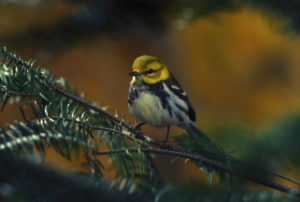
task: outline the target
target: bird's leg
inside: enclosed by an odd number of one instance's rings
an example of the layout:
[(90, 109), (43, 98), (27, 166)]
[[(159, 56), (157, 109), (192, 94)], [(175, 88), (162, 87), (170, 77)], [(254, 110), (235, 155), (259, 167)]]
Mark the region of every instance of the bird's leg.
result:
[(167, 142), (168, 144), (168, 139), (170, 128), (170, 126), (167, 126), (167, 132), (166, 139), (162, 142), (166, 144)]

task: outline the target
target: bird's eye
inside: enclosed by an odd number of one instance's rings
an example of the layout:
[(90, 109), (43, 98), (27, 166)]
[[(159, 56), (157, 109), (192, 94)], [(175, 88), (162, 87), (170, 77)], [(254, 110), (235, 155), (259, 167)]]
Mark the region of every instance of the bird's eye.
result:
[(144, 73), (149, 74), (150, 74), (156, 71), (152, 70), (154, 69), (150, 69)]

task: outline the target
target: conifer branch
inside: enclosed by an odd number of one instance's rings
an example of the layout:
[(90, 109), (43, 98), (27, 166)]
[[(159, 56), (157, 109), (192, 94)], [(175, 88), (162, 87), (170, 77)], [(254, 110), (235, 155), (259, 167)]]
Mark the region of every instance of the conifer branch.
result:
[[(167, 149), (166, 147), (156, 148), (150, 147), (152, 148), (146, 147), (148, 148), (142, 147), (144, 148), (131, 148), (111, 150), (101, 151), (93, 151), (93, 154), (98, 155), (104, 155), (117, 154), (131, 152), (138, 152), (142, 151), (146, 153), (153, 153), (165, 155), (170, 155), (182, 158), (187, 158), (192, 160), (199, 161), (204, 164), (211, 166), (216, 169), (218, 169), (237, 176), (250, 181), (281, 191), (286, 193), (290, 193), (300, 197), (300, 192), (296, 189), (286, 186), (280, 184), (267, 179), (252, 175), (248, 177), (247, 173), (243, 173), (235, 169), (231, 168), (224, 164), (214, 160), (212, 160), (201, 155), (192, 153), (178, 148), (174, 147), (177, 150)], [(94, 130), (102, 130), (120, 134), (132, 139), (131, 133), (127, 132), (120, 131), (113, 129), (104, 127), (94, 126), (88, 126)], [(69, 118), (64, 118), (56, 116), (52, 116), (50, 117), (56, 120), (62, 120), (73, 121), (84, 126), (86, 123), (79, 121)], [(155, 146), (160, 146), (152, 143), (158, 142), (161, 144), (166, 144), (168, 148), (173, 148), (173, 146), (169, 145), (165, 143), (162, 143), (147, 136), (143, 134), (146, 139), (151, 139), (150, 143)], [(293, 180), (275, 173), (270, 173), (273, 175), (294, 183), (298, 185), (300, 184)], [(141, 144), (146, 145), (142, 142), (138, 142)]]
[[(127, 131), (121, 131), (114, 129), (105, 127), (97, 126), (91, 125), (93, 126), (87, 126), (94, 130), (99, 130), (111, 132), (119, 134), (124, 136), (132, 140), (133, 140), (132, 133)], [(81, 125), (87, 125), (87, 124), (81, 121), (76, 120), (71, 118), (65, 118), (57, 116), (50, 116), (51, 118), (55, 120), (59, 120), (72, 121), (77, 123)], [(283, 179), (291, 182), (295, 184), (300, 186), (300, 183), (294, 180), (284, 176), (278, 174), (270, 171), (264, 171), (270, 174)], [(149, 137), (145, 135), (146, 139), (151, 140), (149, 139), (153, 140), (153, 142), (160, 142)], [(105, 151), (103, 151), (104, 152), (96, 152), (96, 154), (101, 155), (106, 154)], [(142, 146), (146, 146), (143, 141), (139, 141), (138, 139), (138, 141)], [(162, 143), (164, 144), (168, 147), (172, 147), (173, 146), (166, 144), (168, 143)], [(182, 152), (182, 154), (187, 154), (186, 151), (181, 150)], [(115, 153), (113, 152), (118, 150), (111, 151), (113, 150), (111, 150), (106, 151), (106, 152), (110, 152)], [(168, 150), (168, 149), (165, 151), (175, 151), (175, 150)], [(153, 145), (157, 146), (158, 145), (154, 144), (150, 141)], [(178, 148), (176, 148), (176, 149), (177, 152)]]
[(164, 149), (150, 148), (131, 148), (127, 149), (109, 150), (95, 152), (95, 154), (100, 155), (118, 154), (123, 153), (134, 152), (138, 152), (142, 151), (148, 153), (153, 153), (165, 155), (172, 155), (177, 157), (186, 158), (193, 160), (200, 161), (204, 163), (232, 174), (244, 179), (260, 184), (270, 188), (276, 189), (276, 190), (294, 195), (298, 197), (300, 197), (300, 191), (296, 189), (268, 180), (257, 176), (250, 176), (228, 167), (216, 161), (209, 159), (206, 158), (200, 155), (193, 154), (188, 152), (181, 152), (168, 150)]

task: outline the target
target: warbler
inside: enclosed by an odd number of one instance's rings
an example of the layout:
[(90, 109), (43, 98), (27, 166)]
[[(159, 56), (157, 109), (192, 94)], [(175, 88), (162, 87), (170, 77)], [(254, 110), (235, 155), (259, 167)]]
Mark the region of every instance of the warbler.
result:
[(191, 136), (202, 134), (201, 130), (194, 124), (196, 118), (195, 111), (187, 95), (178, 82), (171, 73), (167, 66), (156, 57), (148, 55), (143, 55), (135, 59), (132, 68), (134, 69), (128, 74), (133, 77), (129, 85), (128, 96), (128, 101), (129, 111), (137, 121), (141, 122), (136, 126), (137, 128), (144, 124), (149, 124), (157, 128), (163, 128), (167, 127), (167, 134), (164, 142), (168, 141), (169, 132), (171, 126), (178, 126), (186, 130)]

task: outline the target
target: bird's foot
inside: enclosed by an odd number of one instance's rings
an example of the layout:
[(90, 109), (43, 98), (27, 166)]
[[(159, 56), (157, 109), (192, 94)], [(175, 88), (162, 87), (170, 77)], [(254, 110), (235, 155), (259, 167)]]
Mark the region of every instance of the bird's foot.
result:
[(137, 124), (133, 126), (130, 130), (131, 133), (133, 133), (137, 132), (141, 130), (141, 126), (145, 124), (145, 123), (142, 122), (142, 123)]
[(164, 145), (168, 145), (168, 138), (169, 137), (165, 138), (166, 139), (162, 141), (163, 146)]
[(161, 141), (161, 143), (160, 147), (163, 149), (168, 149), (169, 146), (168, 141), (166, 138), (165, 140)]

